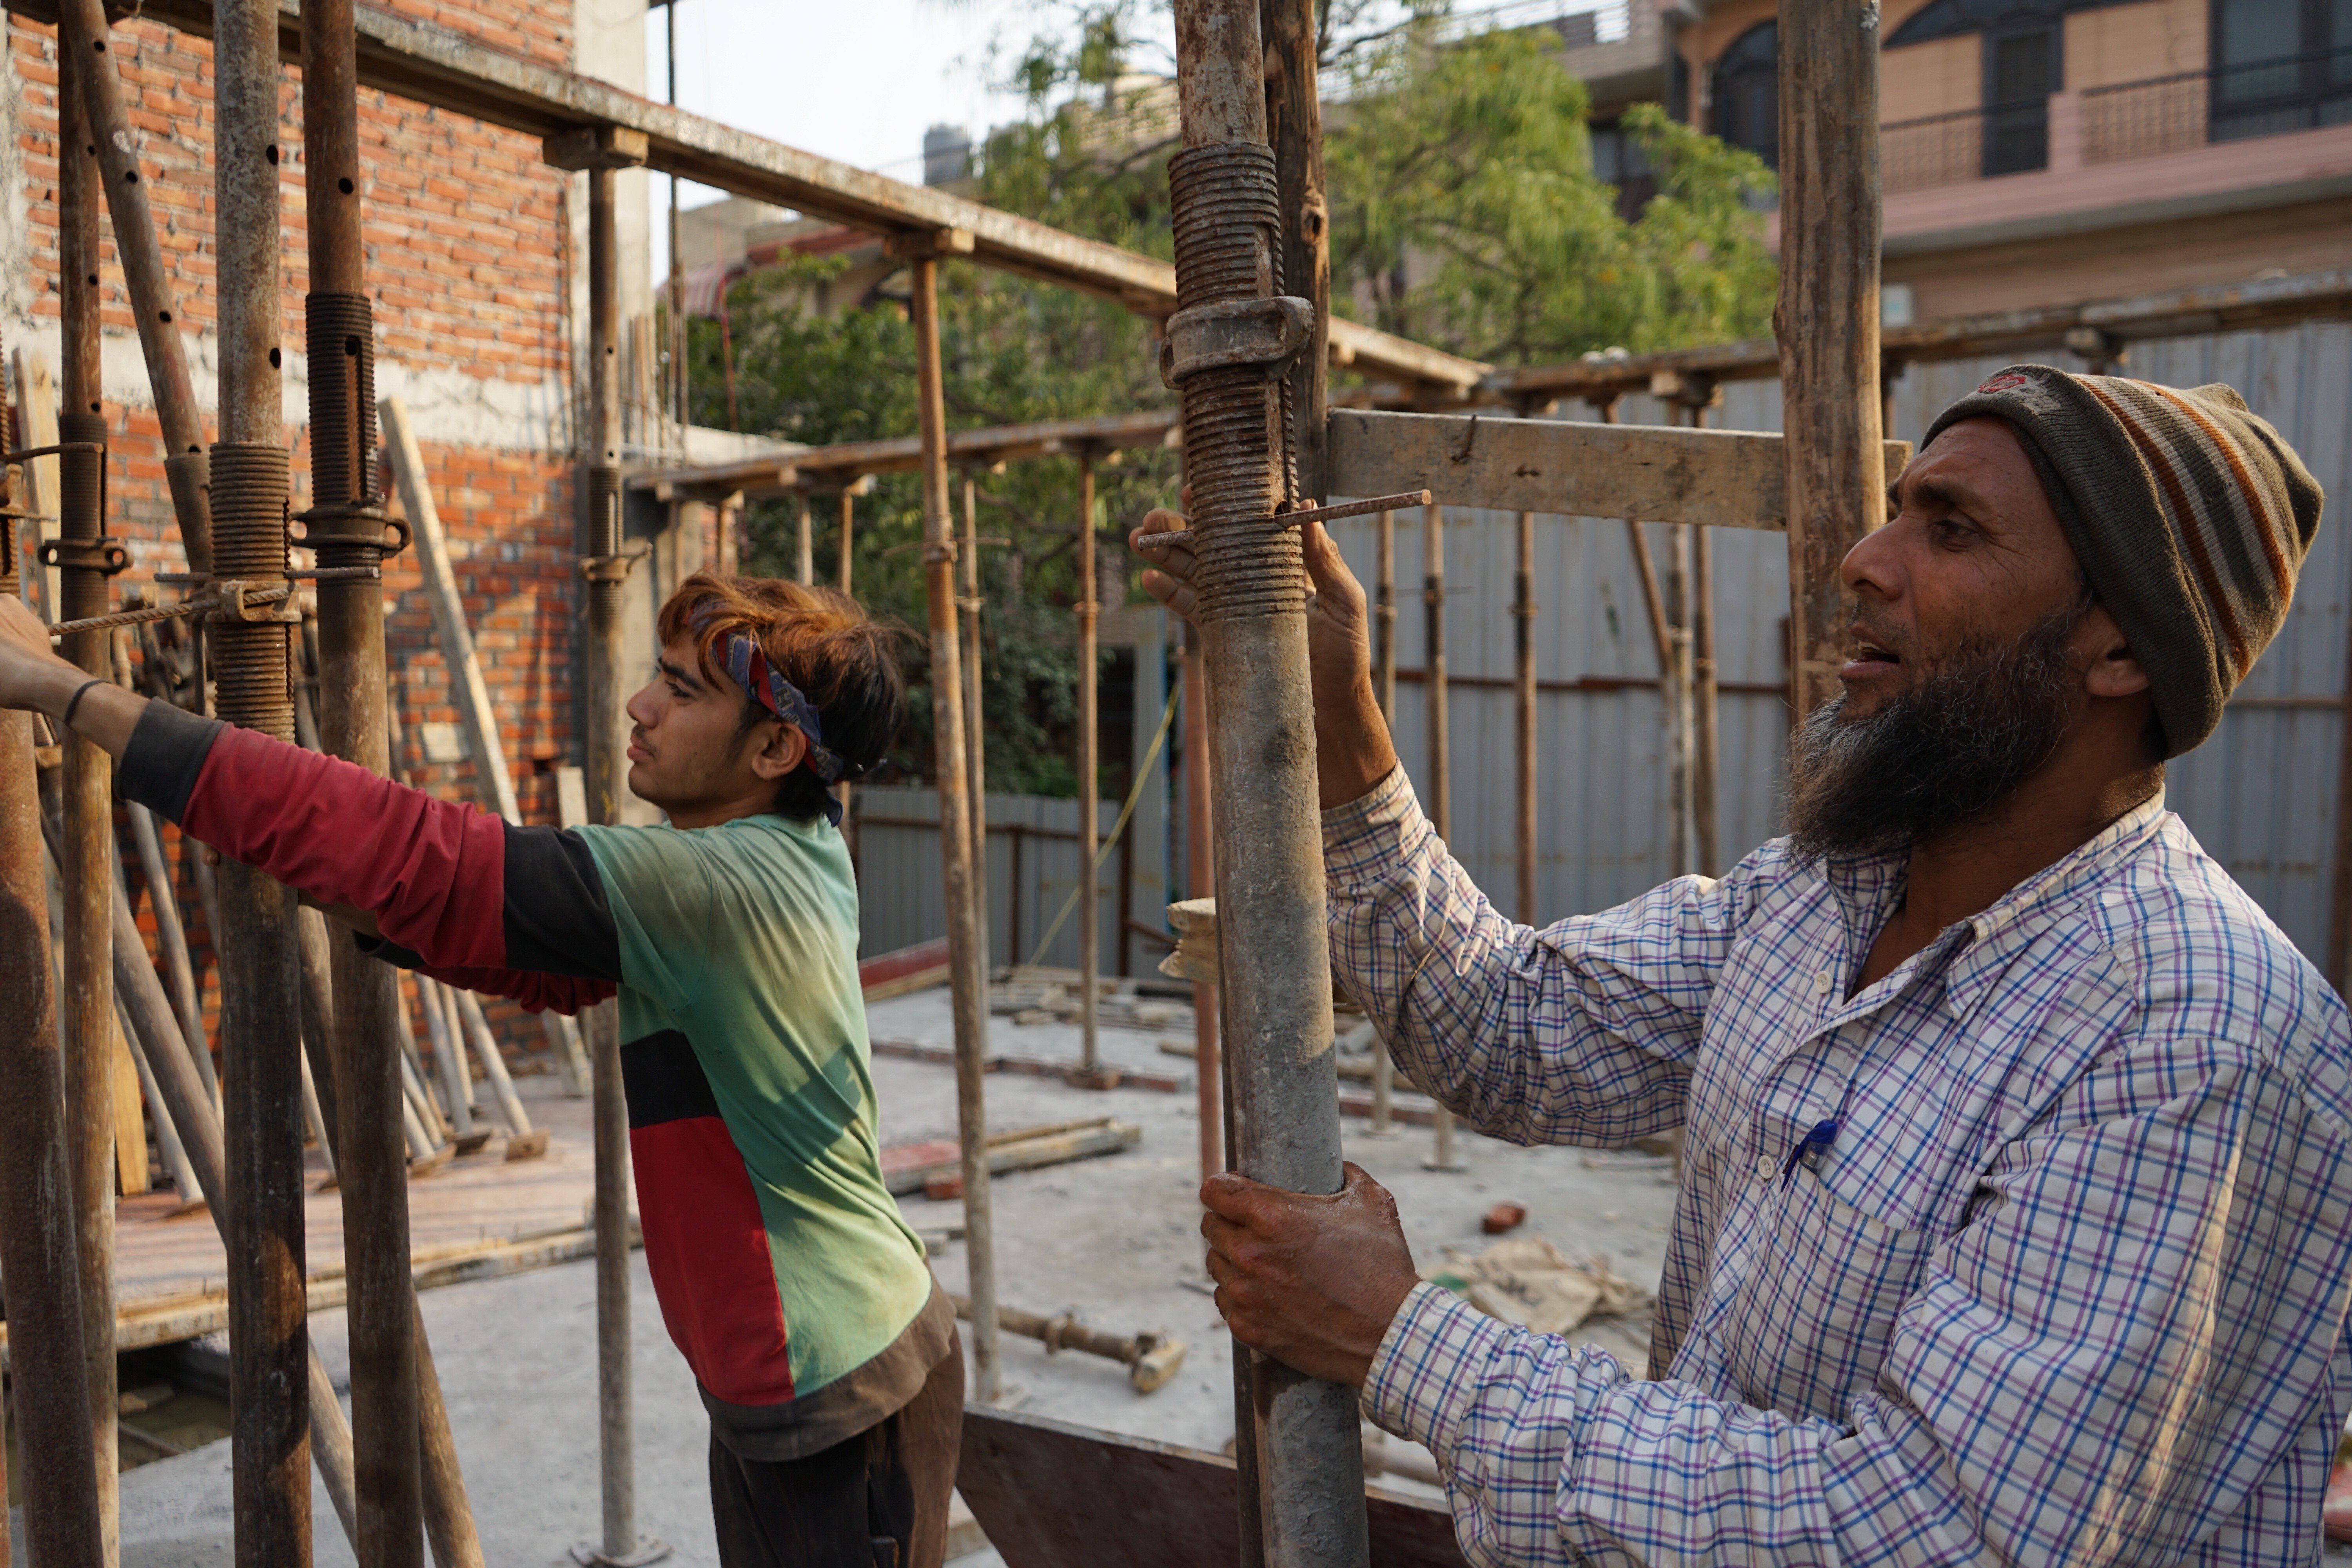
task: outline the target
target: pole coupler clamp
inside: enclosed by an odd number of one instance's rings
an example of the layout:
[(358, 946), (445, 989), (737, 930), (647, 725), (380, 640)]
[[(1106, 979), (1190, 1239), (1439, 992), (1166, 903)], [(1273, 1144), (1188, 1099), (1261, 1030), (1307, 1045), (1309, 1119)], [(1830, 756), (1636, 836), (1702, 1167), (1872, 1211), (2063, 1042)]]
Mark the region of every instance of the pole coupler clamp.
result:
[(36, 553), (42, 566), (60, 569), (91, 571), (109, 576), (121, 573), (132, 563), (127, 547), (110, 535), (87, 540), (53, 539), (41, 542)]
[(577, 565), (581, 578), (592, 584), (621, 584), (626, 582), (635, 564), (650, 553), (650, 542), (642, 542), (616, 554), (583, 556), (578, 559)]
[(385, 497), (376, 497), (355, 502), (314, 506), (293, 515), (289, 521), (304, 524), (299, 538), (289, 537), (292, 543), (315, 550), (323, 546), (344, 546), (375, 550), (379, 560), (387, 560), (407, 550), (412, 537), (408, 523), (387, 513)]
[(1208, 371), (1239, 368), (1255, 369), (1265, 381), (1280, 379), (1309, 341), (1315, 318), (1312, 303), (1297, 297), (1275, 296), (1218, 302), (1178, 311), (1169, 318), (1160, 350), (1160, 374), (1164, 384), (1177, 390), (1194, 374)]

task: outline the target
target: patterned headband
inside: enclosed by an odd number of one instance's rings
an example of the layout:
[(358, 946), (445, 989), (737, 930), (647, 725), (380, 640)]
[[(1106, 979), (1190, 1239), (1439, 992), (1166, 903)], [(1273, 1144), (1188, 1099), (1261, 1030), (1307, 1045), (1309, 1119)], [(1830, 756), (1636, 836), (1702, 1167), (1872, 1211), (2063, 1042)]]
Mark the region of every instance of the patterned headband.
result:
[[(806, 766), (828, 785), (839, 781), (848, 770), (843, 758), (824, 746), (818, 713), (803, 694), (773, 668), (753, 639), (739, 632), (729, 637), (724, 662), (729, 674), (753, 700), (780, 719), (799, 728), (807, 741)], [(837, 805), (828, 812), (837, 824)]]

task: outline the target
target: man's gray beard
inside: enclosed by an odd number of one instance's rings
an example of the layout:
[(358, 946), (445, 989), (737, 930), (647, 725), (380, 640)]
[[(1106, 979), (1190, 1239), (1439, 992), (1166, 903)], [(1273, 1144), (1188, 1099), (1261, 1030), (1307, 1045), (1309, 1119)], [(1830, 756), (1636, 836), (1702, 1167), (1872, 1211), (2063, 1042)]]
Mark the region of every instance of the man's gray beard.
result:
[(1967, 646), (1874, 713), (1846, 721), (1843, 693), (1808, 717), (1791, 738), (1787, 817), (1791, 851), (1802, 862), (1900, 852), (1989, 816), (2055, 752), (2074, 715), (2071, 689), (2076, 678), (2064, 647), (2080, 614), (2071, 607), (2043, 620), (2014, 644)]

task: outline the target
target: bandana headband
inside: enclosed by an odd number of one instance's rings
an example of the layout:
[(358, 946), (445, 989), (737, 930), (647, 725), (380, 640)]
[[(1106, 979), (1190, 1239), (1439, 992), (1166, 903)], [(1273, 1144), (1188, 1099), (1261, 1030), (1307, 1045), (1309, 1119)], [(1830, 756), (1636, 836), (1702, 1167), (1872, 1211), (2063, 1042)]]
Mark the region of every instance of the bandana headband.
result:
[[(807, 742), (806, 766), (828, 785), (839, 781), (847, 771), (845, 760), (824, 745), (820, 720), (813, 703), (771, 664), (752, 638), (740, 633), (729, 636), (724, 664), (730, 678), (760, 706), (802, 731)], [(827, 816), (839, 826), (839, 804), (828, 801)]]

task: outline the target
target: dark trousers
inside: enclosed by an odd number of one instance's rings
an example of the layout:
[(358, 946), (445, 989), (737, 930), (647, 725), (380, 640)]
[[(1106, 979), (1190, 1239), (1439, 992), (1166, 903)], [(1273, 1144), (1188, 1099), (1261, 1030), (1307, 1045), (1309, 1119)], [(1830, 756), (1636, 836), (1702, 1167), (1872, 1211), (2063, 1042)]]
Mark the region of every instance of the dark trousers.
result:
[(911, 1403), (876, 1426), (829, 1448), (793, 1460), (772, 1463), (741, 1458), (724, 1447), (714, 1431), (709, 1455), (711, 1494), (720, 1562), (727, 1568), (939, 1568), (944, 1560), (949, 1507), (959, 1452), (965, 1373), (960, 1345), (952, 1344)]

